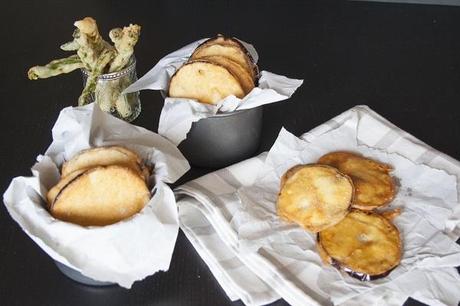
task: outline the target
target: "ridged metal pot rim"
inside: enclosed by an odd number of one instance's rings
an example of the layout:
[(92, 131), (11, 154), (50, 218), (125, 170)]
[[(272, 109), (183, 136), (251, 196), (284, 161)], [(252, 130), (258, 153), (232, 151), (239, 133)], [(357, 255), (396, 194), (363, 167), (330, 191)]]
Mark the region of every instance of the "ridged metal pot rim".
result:
[[(110, 80), (119, 78), (124, 76), (128, 74), (134, 70), (136, 66), (136, 60), (133, 56), (130, 60), (130, 65), (120, 71), (104, 74), (100, 75), (97, 80)], [(82, 73), (87, 77), (91, 74), (90, 73), (89, 71), (85, 69), (81, 69)]]

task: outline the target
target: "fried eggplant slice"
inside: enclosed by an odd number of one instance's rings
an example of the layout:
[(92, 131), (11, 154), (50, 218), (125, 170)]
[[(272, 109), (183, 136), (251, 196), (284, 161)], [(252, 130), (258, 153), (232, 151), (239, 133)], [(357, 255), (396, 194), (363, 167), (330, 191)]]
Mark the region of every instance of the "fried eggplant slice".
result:
[(137, 213), (146, 205), (150, 198), (150, 192), (144, 180), (132, 168), (115, 165), (92, 168), (77, 176), (58, 193), (50, 208), (50, 212), (55, 218), (84, 226), (102, 226), (112, 224), (122, 220), (128, 218)]
[(59, 182), (49, 190), (47, 194), (47, 198), (48, 208), (50, 208), (56, 197), (62, 189), (66, 187), (72, 180), (82, 173), (86, 171), (84, 170), (77, 170), (75, 171), (70, 173), (66, 176), (61, 178)]
[(361, 280), (371, 280), (386, 276), (400, 263), (402, 252), (402, 244), (399, 231), (394, 224), (382, 215), (372, 212), (353, 209), (346, 217), (337, 224), (318, 233), (317, 240), (318, 251), (323, 261)]
[(344, 218), (350, 207), (353, 196), (353, 183), (349, 177), (341, 173), (335, 168), (323, 165), (309, 164), (307, 165), (298, 165), (292, 168), (285, 173), (281, 180), (281, 187), (277, 202), (277, 212), (283, 219), (294, 222), (311, 232), (318, 232), (339, 222)]
[(254, 82), (257, 80), (258, 74), (258, 69), (252, 57), (248, 51), (241, 42), (234, 38), (225, 37), (222, 35), (217, 35), (216, 37), (209, 39), (196, 48), (194, 52), (189, 59), (193, 60), (200, 59), (204, 57), (213, 56), (223, 56), (228, 58), (236, 62), (246, 69), (251, 76)]
[(200, 59), (201, 60), (191, 61), (185, 64), (175, 72), (170, 81), (169, 90), (169, 97), (196, 99), (202, 103), (215, 104), (228, 96), (233, 95), (239, 98), (244, 98), (245, 92), (237, 77), (230, 72), (226, 67), (212, 62)]
[(232, 60), (226, 57), (222, 56), (208, 56), (201, 59), (215, 63), (224, 67), (234, 75), (238, 78), (239, 82), (243, 88), (246, 95), (255, 87), (254, 82), (251, 76), (243, 66)]
[(70, 173), (79, 170), (87, 169), (98, 166), (106, 166), (114, 164), (127, 166), (131, 168), (146, 179), (148, 179), (149, 173), (144, 171), (140, 157), (132, 151), (120, 146), (112, 146), (110, 147), (101, 147), (84, 150), (68, 161), (63, 164), (62, 169), (62, 176), (65, 177)]
[(384, 164), (351, 152), (334, 152), (324, 155), (319, 159), (318, 163), (328, 165), (336, 168), (341, 172), (349, 176), (352, 180), (355, 187), (355, 195), (352, 207), (365, 210), (370, 210), (384, 206), (393, 200), (396, 190), (394, 181), (390, 174), (392, 168), (388, 165)]

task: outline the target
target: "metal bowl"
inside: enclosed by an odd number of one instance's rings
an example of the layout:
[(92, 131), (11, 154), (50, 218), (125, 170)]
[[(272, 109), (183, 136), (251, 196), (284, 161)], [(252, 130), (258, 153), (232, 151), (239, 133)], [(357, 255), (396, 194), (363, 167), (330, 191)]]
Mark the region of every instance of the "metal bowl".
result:
[(55, 261), (55, 263), (59, 270), (65, 275), (69, 278), (77, 282), (85, 285), (94, 286), (111, 286), (116, 284), (114, 283), (97, 281), (88, 277), (85, 276), (79, 272), (57, 261)]
[(210, 117), (202, 119), (194, 123), (186, 138), (178, 147), (190, 163), (195, 166), (210, 168), (221, 168), (252, 156), (259, 149), (262, 127), (263, 108), (261, 107), (225, 113), (220, 113)]

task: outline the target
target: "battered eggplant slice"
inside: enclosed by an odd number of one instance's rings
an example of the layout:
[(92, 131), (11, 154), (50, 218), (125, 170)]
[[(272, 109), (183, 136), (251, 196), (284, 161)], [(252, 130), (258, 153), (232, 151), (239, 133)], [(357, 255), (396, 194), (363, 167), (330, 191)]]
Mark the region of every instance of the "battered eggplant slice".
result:
[(196, 48), (190, 59), (193, 60), (199, 59), (210, 56), (223, 56), (228, 58), (236, 62), (245, 68), (252, 78), (254, 82), (257, 80), (258, 74), (258, 69), (252, 57), (248, 51), (242, 44), (241, 42), (234, 38), (225, 37), (222, 35), (217, 35), (216, 37), (209, 39)]
[(317, 240), (317, 245), (320, 256), (324, 262), (346, 272), (352, 276), (363, 281), (373, 280), (388, 275), (400, 262), (402, 254), (402, 245), (399, 230), (385, 217), (373, 212), (357, 210), (352, 210), (346, 217), (337, 224), (318, 233)]
[(172, 77), (170, 81), (169, 92), (170, 97), (195, 99), (203, 103), (215, 104), (228, 96), (233, 95), (239, 98), (243, 98), (245, 94), (243, 87), (240, 83), (238, 77), (225, 67), (221, 65), (204, 59), (201, 59), (188, 62), (178, 69)]
[(67, 185), (59, 191), (50, 207), (50, 212), (55, 218), (84, 226), (102, 226), (112, 224), (132, 216), (140, 211), (148, 202), (150, 198), (150, 192), (143, 178), (135, 171), (130, 168), (117, 165), (111, 165), (109, 166), (97, 167), (87, 170), (73, 178)]
[(84, 170), (77, 170), (75, 171), (70, 173), (66, 176), (61, 178), (59, 182), (48, 191), (47, 196), (47, 200), (48, 208), (50, 208), (54, 202), (55, 199), (62, 189), (66, 187), (71, 181), (84, 172), (86, 171)]
[(226, 57), (222, 56), (211, 56), (207, 57), (203, 57), (202, 59), (215, 63), (224, 67), (234, 75), (238, 78), (239, 82), (243, 88), (245, 94), (247, 94), (255, 87), (254, 82), (251, 76), (243, 66), (232, 60)]
[(298, 165), (292, 168), (285, 173), (281, 180), (281, 186), (277, 204), (277, 212), (283, 219), (294, 222), (311, 232), (318, 232), (340, 222), (345, 216), (349, 210), (353, 197), (353, 184), (350, 178), (332, 167), (324, 165), (309, 164), (305, 165)]
[(355, 196), (352, 205), (352, 207), (364, 210), (372, 210), (385, 205), (392, 201), (396, 193), (394, 181), (390, 174), (392, 168), (388, 165), (381, 163), (351, 152), (332, 152), (321, 157), (317, 163), (327, 165), (337, 168), (341, 172), (347, 175), (352, 179), (355, 189)]
[(115, 164), (129, 167), (147, 180), (150, 174), (143, 165), (141, 159), (135, 152), (120, 146), (112, 146), (108, 147), (101, 147), (84, 150), (63, 164), (62, 169), (62, 176), (65, 177), (69, 174), (79, 170), (83, 170), (98, 166), (106, 166)]

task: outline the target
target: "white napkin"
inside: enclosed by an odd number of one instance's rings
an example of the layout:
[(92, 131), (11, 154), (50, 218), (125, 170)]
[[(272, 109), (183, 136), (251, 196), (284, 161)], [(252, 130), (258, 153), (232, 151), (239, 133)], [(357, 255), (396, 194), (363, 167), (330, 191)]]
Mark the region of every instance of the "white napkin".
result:
[[(141, 127), (135, 126), (114, 117), (102, 111), (94, 103), (83, 107), (69, 107), (62, 110), (53, 128), (53, 141), (45, 154), (37, 156), (37, 162), (32, 169), (33, 177), (15, 177), (3, 196), (6, 208), (12, 217), (31, 238), (47, 253), (54, 259), (98, 281), (114, 282), (129, 289), (133, 282), (144, 278), (160, 270), (168, 270), (178, 231), (178, 219), (174, 193), (165, 183), (172, 183), (189, 170), (190, 166), (177, 148), (164, 138)], [(150, 179), (151, 183), (156, 182), (152, 189), (153, 197), (141, 212), (130, 218), (109, 226), (97, 227), (85, 227), (61, 221), (52, 217), (45, 208), (46, 192), (59, 181), (59, 166), (80, 151), (91, 147), (120, 144), (137, 152), (147, 164), (154, 165), (154, 171)]]
[[(176, 192), (182, 197), (178, 202), (181, 227), (208, 264), (213, 261), (213, 273), (226, 276), (235, 272), (234, 268), (219, 264), (220, 257), (214, 248), (209, 247), (209, 239), (213, 240), (212, 245), (226, 244), (232, 252), (226, 252), (227, 256), (236, 258), (273, 289), (262, 292), (256, 290), (244, 279), (231, 286), (224, 276), (216, 277), (227, 292), (232, 291), (231, 299), (238, 297), (255, 305), (260, 305), (274, 298), (273, 291), (293, 305), (337, 304), (350, 305), (400, 305), (410, 296), (431, 305), (456, 305), (460, 299), (460, 278), (454, 266), (460, 264), (459, 246), (453, 242), (459, 237), (458, 191), (455, 184), (460, 176), (460, 163), (437, 151), (396, 127), (365, 106), (357, 106), (307, 133), (301, 137), (315, 146), (314, 140), (342, 128), (353, 132), (353, 120), (357, 120), (357, 143), (361, 146), (384, 149), (386, 156), (404, 159), (409, 163), (424, 164), (416, 167), (426, 168), (445, 180), (442, 185), (454, 185), (455, 189), (445, 188), (445, 198), (437, 199), (438, 207), (434, 208), (424, 204), (414, 210), (408, 210), (395, 221), (398, 227), (406, 229), (405, 223), (411, 222), (407, 218), (417, 218), (418, 225), (424, 225), (423, 234), (430, 230), (433, 234), (432, 240), (423, 236), (417, 237), (418, 229), (410, 236), (410, 232), (403, 230), (401, 235), (412, 240), (404, 243), (414, 246), (413, 250), (405, 249), (405, 256), (400, 268), (396, 269), (387, 278), (369, 283), (362, 283), (322, 265), (315, 251), (305, 251), (302, 258), (298, 258), (298, 248), (308, 249), (304, 232), (293, 232), (280, 244), (263, 244), (256, 252), (248, 252), (242, 237), (238, 237), (237, 229), (242, 225), (241, 220), (235, 216), (243, 206), (235, 191), (259, 181), (257, 171), (266, 167), (263, 157), (254, 158), (213, 173), (179, 187)], [(420, 195), (419, 191), (431, 191), (422, 182), (429, 178), (413, 178), (421, 184), (411, 191), (414, 197)], [(439, 191), (428, 199), (428, 204), (433, 203), (433, 198), (441, 195)], [(199, 230), (195, 229), (197, 216), (201, 216)], [(243, 288), (244, 294), (235, 293), (234, 287)], [(304, 146), (289, 149), (303, 151)], [(435, 213), (436, 218), (428, 214), (428, 210)], [(441, 232), (441, 227), (451, 238)], [(284, 144), (277, 142), (274, 146)], [(422, 200), (415, 205), (423, 204)]]
[[(191, 130), (192, 123), (204, 118), (212, 116), (219, 112), (229, 112), (246, 109), (254, 108), (262, 105), (280, 101), (290, 98), (297, 88), (302, 85), (303, 80), (293, 79), (265, 71), (261, 71), (258, 87), (255, 88), (242, 99), (232, 96), (227, 97), (216, 105), (203, 104), (191, 99), (173, 98), (166, 98), (160, 117), (158, 132), (170, 140), (177, 145), (186, 138), (186, 134)], [(134, 92), (145, 89), (158, 90), (162, 91), (163, 93), (168, 91), (169, 83), (170, 79), (177, 69), (185, 63), (193, 52), (205, 39), (201, 39), (163, 57), (153, 68), (137, 81), (124, 90), (124, 93)], [(245, 42), (241, 41), (250, 53), (256, 63), (258, 59), (258, 55), (253, 46)]]

